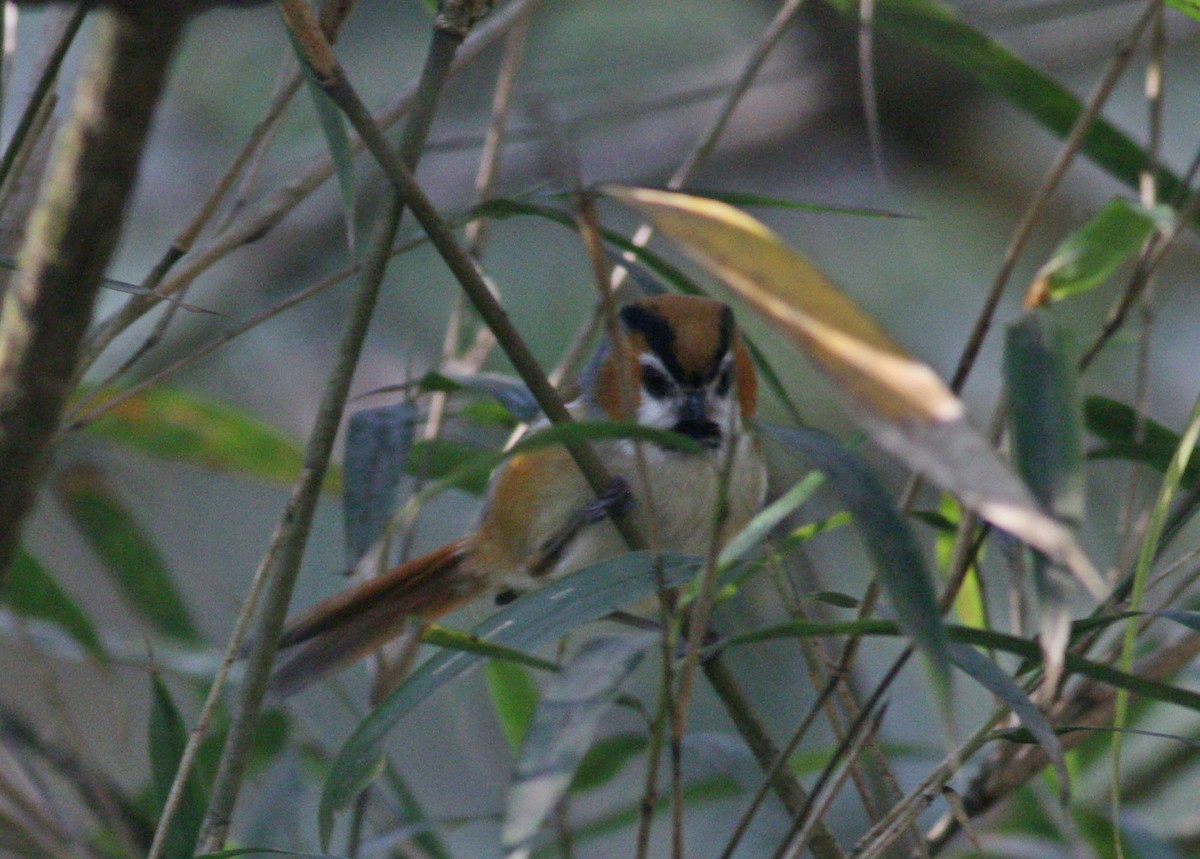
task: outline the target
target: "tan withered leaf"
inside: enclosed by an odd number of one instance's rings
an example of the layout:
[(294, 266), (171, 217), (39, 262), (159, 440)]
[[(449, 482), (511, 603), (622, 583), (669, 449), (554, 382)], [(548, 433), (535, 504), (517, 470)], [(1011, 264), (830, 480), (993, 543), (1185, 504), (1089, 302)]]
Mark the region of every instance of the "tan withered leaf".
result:
[(948, 491), (988, 521), (1030, 544), (1070, 571), (1097, 597), (1105, 593), (1104, 583), (1068, 529), (1044, 512), (1025, 486), (967, 421), (963, 404), (931, 368), (907, 354), (880, 326), (813, 266), (760, 222), (727, 204), (684, 194), (607, 185), (603, 193), (643, 213), (663, 234), (725, 282), (764, 317), (796, 341), (850, 399), (859, 418), (876, 443)]

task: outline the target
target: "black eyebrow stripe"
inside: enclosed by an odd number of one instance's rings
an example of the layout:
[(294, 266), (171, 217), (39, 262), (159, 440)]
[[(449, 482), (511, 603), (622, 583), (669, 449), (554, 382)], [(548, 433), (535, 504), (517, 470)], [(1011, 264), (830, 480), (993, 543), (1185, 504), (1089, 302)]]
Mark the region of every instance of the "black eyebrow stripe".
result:
[(648, 348), (660, 359), (667, 370), (676, 380), (685, 381), (683, 371), (677, 360), (674, 347), (675, 335), (674, 330), (663, 317), (652, 310), (641, 305), (631, 304), (622, 308), (619, 315), (628, 329), (642, 334), (646, 341)]

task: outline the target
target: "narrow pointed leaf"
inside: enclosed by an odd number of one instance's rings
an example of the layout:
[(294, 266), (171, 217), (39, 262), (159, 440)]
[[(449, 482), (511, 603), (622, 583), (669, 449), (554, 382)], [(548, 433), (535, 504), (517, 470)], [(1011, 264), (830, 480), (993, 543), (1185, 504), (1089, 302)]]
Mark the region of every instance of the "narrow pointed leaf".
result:
[[(935, 0), (879, 0), (875, 6), (872, 22), (875, 34), (899, 39), (922, 47), (958, 67), (965, 73), (1030, 115), (1051, 133), (1061, 138), (1065, 138), (1083, 110), (1082, 101), (1053, 78), (1031, 67), (996, 41), (956, 17), (950, 7)], [(1131, 189), (1137, 190), (1140, 176), (1150, 163), (1146, 152), (1121, 131), (1103, 118), (1098, 118), (1084, 138), (1081, 149), (1091, 160)], [(1157, 181), (1161, 196), (1165, 199), (1188, 193), (1183, 184), (1172, 172), (1159, 168)], [(859, 14), (859, 0), (827, 0), (828, 4), (857, 23)], [(1174, 0), (1178, 3), (1191, 3), (1195, 0)]]
[[(659, 574), (670, 585), (680, 585), (692, 580), (701, 563), (697, 556), (635, 552), (596, 564), (549, 584), (503, 608), (472, 631), (474, 637), (524, 651), (559, 638), (574, 629), (657, 593)], [(348, 807), (377, 774), (387, 734), (405, 714), (451, 680), (478, 666), (482, 657), (460, 651), (443, 651), (428, 659), (361, 722), (339, 752), (323, 788), (319, 814), (319, 826), (323, 845), (328, 843), (336, 814)]]
[[(1177, 448), (1163, 477), (1156, 500), (1149, 513), (1135, 568), (1129, 602), (1129, 611), (1140, 611), (1153, 566), (1158, 557), (1160, 542), (1169, 514), (1172, 500), (1179, 487), (1180, 481), (1200, 439), (1200, 397), (1193, 405), (1188, 421)], [(1119, 662), (1122, 671), (1127, 672), (1132, 669), (1138, 628), (1137, 620), (1130, 618), (1126, 623)], [(1112, 739), (1112, 802), (1115, 814), (1119, 806), (1120, 770), (1122, 735), (1116, 732)], [(1120, 689), (1117, 694), (1113, 724), (1116, 728), (1125, 728), (1128, 714), (1128, 690)]]
[(199, 644), (203, 641), (164, 561), (149, 535), (116, 494), (99, 468), (88, 464), (78, 463), (62, 471), (56, 481), (55, 489), (59, 499), (72, 521), (88, 542), (123, 593), (128, 604), (159, 632), (177, 639)]
[(518, 753), (533, 720), (539, 701), (538, 688), (529, 671), (521, 665), (506, 661), (492, 660), (485, 667), (485, 676), (491, 701), (502, 731), (514, 756)]
[(422, 439), (413, 444), (409, 455), (404, 462), (404, 467), (408, 474), (423, 479), (442, 480), (458, 489), (476, 495), (483, 494), (488, 486), (490, 470), (472, 467), (476, 463), (490, 461), (495, 452), (475, 444), (447, 438)]
[(577, 768), (570, 788), (571, 792), (585, 792), (596, 789), (609, 782), (619, 774), (627, 764), (646, 751), (649, 744), (648, 736), (641, 733), (620, 733), (600, 739), (591, 746)]
[(1061, 791), (1060, 800), (1065, 807), (1070, 803), (1070, 777), (1066, 766), (1063, 747), (1053, 727), (1020, 686), (994, 663), (972, 647), (954, 642), (950, 647), (950, 656), (955, 665), (998, 698), (1015, 714), (1045, 752), (1058, 774)]
[(62, 588), (36, 558), (23, 550), (18, 550), (0, 597), (0, 603), (7, 605), (20, 615), (52, 622), (66, 632), (93, 657), (104, 659), (101, 641), (89, 617), (69, 593)]
[[(1161, 473), (1165, 472), (1179, 444), (1179, 435), (1160, 423), (1142, 415), (1140, 429), (1138, 415), (1133, 407), (1107, 397), (1093, 396), (1085, 400), (1084, 415), (1088, 430), (1105, 441), (1103, 446), (1090, 452), (1088, 456), (1095, 459), (1123, 459), (1141, 462)], [(1182, 487), (1193, 486), (1200, 469), (1200, 463), (1192, 459), (1180, 479)]]
[(1167, 0), (1167, 5), (1197, 20), (1200, 20), (1200, 0)]
[(1118, 198), (1107, 204), (1088, 222), (1065, 238), (1038, 272), (1031, 291), (1051, 302), (1087, 291), (1105, 282), (1121, 264), (1133, 258), (1159, 225), (1168, 226), (1169, 210), (1149, 211), (1135, 203)]
[(318, 84), (295, 42), (294, 36), (289, 30), (289, 37), (293, 45), (327, 145), (341, 195), (349, 259), (356, 260), (354, 154), (349, 139), (342, 114), (336, 105)]
[(414, 423), (418, 417), (417, 408), (410, 403), (402, 402), (394, 405), (358, 411), (351, 416), (347, 426), (343, 476), (344, 489), (343, 508), (348, 567), (353, 568), (373, 544), (382, 537), (396, 505), (398, 489), (413, 439)]
[(517, 419), (524, 422), (533, 421), (540, 415), (541, 411), (530, 391), (519, 379), (495, 373), (480, 373), (471, 375), (455, 374), (437, 374), (458, 388), (485, 394), (493, 398), (503, 406)]
[(734, 206), (747, 207), (777, 208), (825, 214), (875, 218), (896, 219), (914, 218), (913, 215), (872, 208), (841, 206), (798, 201), (760, 194), (693, 188), (688, 192), (696, 196), (719, 200)]
[(1082, 439), (1082, 413), (1074, 362), (1071, 357), (1069, 334), (1043, 312), (1030, 312), (1009, 327), (1006, 340), (1005, 363), (1015, 464), (1019, 472), (1044, 508), (1062, 521), (1077, 526), (1084, 518), (1084, 485)]
[[(304, 457), (300, 448), (272, 427), (238, 409), (177, 388), (156, 386), (126, 401), (88, 427), (86, 431), (160, 458), (183, 461), (203, 468), (237, 471), (275, 482), (292, 484), (299, 472)], [(325, 483), (328, 490), (340, 486), (340, 471), (333, 470)]]
[[(1082, 441), (1082, 418), (1076, 380), (1076, 365), (1071, 356), (1068, 335), (1043, 311), (1031, 311), (1008, 327), (1005, 350), (1005, 368), (1015, 466), (1042, 506), (1064, 523), (1076, 529), (1084, 518), (1084, 483)], [(1070, 629), (1069, 597), (1055, 568), (1041, 555), (1033, 557), (1033, 581), (1038, 600), (1038, 628), (1045, 659), (1045, 686), (1048, 695), (1058, 688)]]
[[(1189, 689), (1152, 680), (1068, 652), (1065, 661), (1067, 675), (1078, 674), (1149, 699), (1169, 703), (1200, 713), (1200, 694)], [(793, 621), (730, 637), (721, 646), (738, 646), (761, 641), (793, 637), (868, 636), (894, 636), (904, 634), (898, 624), (890, 620), (871, 619), (855, 621), (821, 622), (811, 621)], [(1010, 653), (1031, 661), (1041, 660), (1041, 649), (1036, 641), (995, 631), (948, 624), (945, 631), (951, 641)]]
[[(151, 763), (153, 792), (157, 818), (164, 807), (188, 738), (187, 728), (158, 672), (152, 672), (152, 706), (148, 725), (149, 754)], [(197, 771), (193, 770), (185, 784), (178, 809), (166, 837), (164, 857), (184, 857), (192, 855), (206, 809), (205, 791)]]
[(887, 594), (905, 631), (924, 654), (936, 690), (943, 707), (949, 707), (949, 656), (946, 637), (931, 577), (923, 555), (909, 524), (900, 514), (891, 497), (859, 457), (828, 435), (811, 429), (771, 427), (770, 434), (824, 473), (832, 488), (852, 514), (874, 567), (877, 578)]
[(825, 483), (825, 475), (818, 470), (807, 475), (782, 496), (767, 506), (752, 518), (750, 522), (722, 549), (718, 559), (718, 564), (724, 566), (739, 560), (765, 539), (772, 530), (808, 500)]
[(1068, 529), (1040, 509), (1029, 491), (966, 420), (964, 406), (930, 368), (912, 358), (871, 319), (806, 260), (755, 219), (726, 204), (681, 194), (609, 185), (605, 193), (645, 214), (663, 233), (720, 278), (769, 321), (793, 338), (848, 397), (861, 423), (876, 443), (951, 493), (985, 519), (1033, 546), (1074, 574), (1097, 598), (1107, 591), (1103, 581)]
[(527, 856), (529, 845), (545, 820), (565, 794), (594, 737), (601, 718), (648, 648), (654, 646), (657, 636), (646, 633), (603, 637), (587, 641), (579, 651), (547, 685), (522, 748), (509, 790), (501, 837), (507, 856)]

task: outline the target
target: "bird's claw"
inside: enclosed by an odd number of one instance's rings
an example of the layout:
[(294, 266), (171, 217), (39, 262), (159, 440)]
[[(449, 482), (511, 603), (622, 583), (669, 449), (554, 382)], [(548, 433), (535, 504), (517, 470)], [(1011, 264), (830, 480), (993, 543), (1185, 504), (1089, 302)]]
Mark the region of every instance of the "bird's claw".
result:
[(613, 477), (608, 486), (593, 502), (587, 505), (580, 511), (583, 519), (587, 524), (596, 524), (611, 516), (616, 516), (628, 510), (633, 504), (633, 498), (631, 490), (627, 482), (622, 477)]

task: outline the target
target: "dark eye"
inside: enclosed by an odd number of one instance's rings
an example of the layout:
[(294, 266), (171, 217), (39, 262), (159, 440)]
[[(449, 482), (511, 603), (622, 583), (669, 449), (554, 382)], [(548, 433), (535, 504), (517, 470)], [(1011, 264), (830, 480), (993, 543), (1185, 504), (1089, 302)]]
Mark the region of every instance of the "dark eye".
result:
[(732, 382), (732, 372), (731, 365), (726, 364), (721, 370), (718, 375), (715, 391), (717, 395), (723, 397), (727, 395), (730, 389)]
[(660, 399), (668, 395), (672, 387), (670, 380), (660, 371), (653, 366), (643, 365), (640, 370), (643, 389), (653, 398)]

